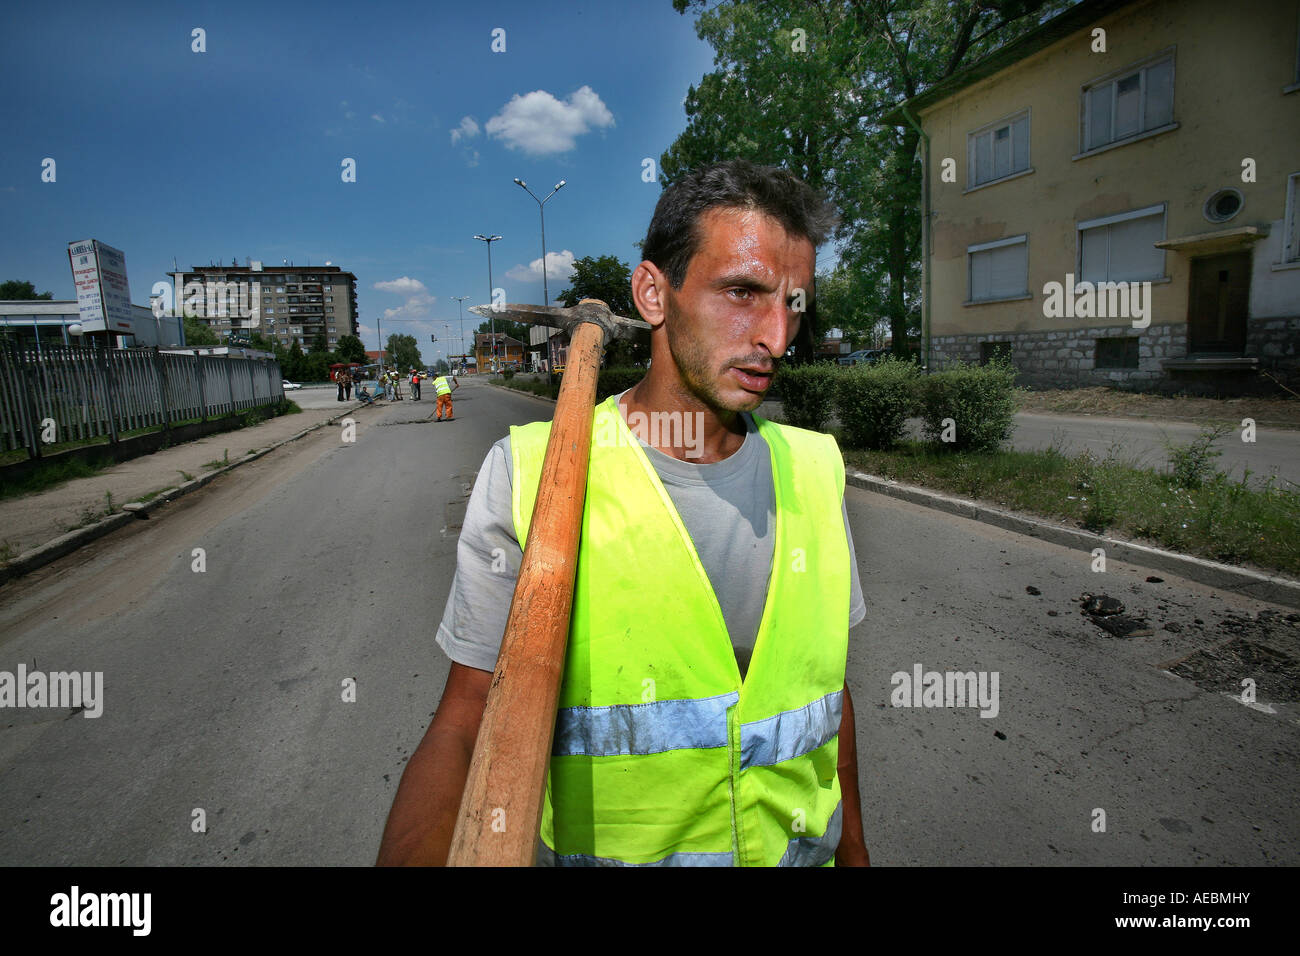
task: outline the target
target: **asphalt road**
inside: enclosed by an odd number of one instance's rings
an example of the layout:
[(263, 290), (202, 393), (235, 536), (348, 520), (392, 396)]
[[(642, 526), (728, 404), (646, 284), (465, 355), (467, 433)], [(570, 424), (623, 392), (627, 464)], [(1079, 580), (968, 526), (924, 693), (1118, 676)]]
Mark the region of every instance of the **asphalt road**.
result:
[[(103, 671), (103, 714), (93, 720), (66, 709), (0, 710), (0, 864), (369, 864), (400, 774), (433, 713), (448, 667), (432, 639), (449, 587), (466, 491), (489, 445), (512, 424), (551, 416), (552, 405), (470, 381), (455, 394), (455, 421), (432, 423), (432, 401), (360, 409), (354, 443), (327, 428), (252, 463), (124, 530), (0, 590), (0, 669)], [(1090, 556), (851, 488), (846, 492), (869, 616), (851, 635), (848, 681), (855, 697), (866, 839), (876, 864), (1296, 864), (1300, 859), (1296, 801), (1300, 731), (1292, 686), (1300, 628), (1268, 605), (1116, 564), (1096, 574)], [(998, 673), (997, 717), (982, 717), (975, 707), (892, 707), (892, 674), (922, 670)], [(1077, 612), (1081, 592), (1105, 590), (1152, 624), (1149, 636), (1114, 638)], [(1263, 663), (1235, 668), (1225, 646), (1240, 641), (1277, 652)], [(1258, 704), (1249, 708), (1221, 691), (1245, 676), (1258, 678)], [(204, 548), (205, 571), (195, 571), (194, 548)], [(347, 679), (355, 681), (355, 702), (345, 701)]]

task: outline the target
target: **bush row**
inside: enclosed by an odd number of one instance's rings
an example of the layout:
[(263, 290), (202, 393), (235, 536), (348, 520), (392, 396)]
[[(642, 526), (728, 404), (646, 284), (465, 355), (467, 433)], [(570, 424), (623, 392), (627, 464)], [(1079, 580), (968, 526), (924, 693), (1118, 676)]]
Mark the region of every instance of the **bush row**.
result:
[(1017, 404), (1014, 385), (1015, 368), (1002, 360), (983, 365), (961, 365), (923, 377), (916, 364), (888, 356), (873, 364), (849, 367), (821, 364), (782, 367), (775, 384), (782, 398), (785, 420), (792, 425), (824, 432), (834, 413), (843, 430), (843, 441), (850, 448), (886, 449), (903, 437), (907, 417), (921, 417), (926, 439), (954, 450), (994, 450), (1010, 436)]

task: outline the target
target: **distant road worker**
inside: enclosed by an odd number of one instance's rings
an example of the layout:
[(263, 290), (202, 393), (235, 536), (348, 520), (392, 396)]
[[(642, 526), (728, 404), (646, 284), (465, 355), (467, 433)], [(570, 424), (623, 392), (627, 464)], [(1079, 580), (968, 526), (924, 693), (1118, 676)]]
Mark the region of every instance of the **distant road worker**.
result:
[(421, 397), (421, 376), (419, 372), (411, 368), (410, 375), (410, 381), (412, 388), (414, 401), (419, 401)]
[(434, 385), (437, 395), (437, 402), (435, 410), (435, 420), (441, 421), (443, 417), (443, 410), (445, 406), (447, 420), (451, 420), (453, 416), (451, 394), (454, 389), (459, 387), (458, 381), (453, 374), (449, 383), (447, 376), (441, 375), (434, 380)]

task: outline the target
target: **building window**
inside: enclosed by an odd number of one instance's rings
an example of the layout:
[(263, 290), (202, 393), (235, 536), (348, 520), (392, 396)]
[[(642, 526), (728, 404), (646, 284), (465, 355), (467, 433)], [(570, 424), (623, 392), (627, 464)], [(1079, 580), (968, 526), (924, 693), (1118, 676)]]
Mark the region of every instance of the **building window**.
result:
[(1283, 240), (1283, 262), (1300, 262), (1300, 172), (1289, 175), (1288, 181)]
[(995, 359), (1000, 359), (1006, 362), (1011, 362), (1012, 345), (1011, 341), (988, 341), (980, 343), (980, 365), (986, 365)]
[(1203, 207), (1203, 216), (1211, 222), (1220, 223), (1230, 220), (1239, 212), (1243, 204), (1243, 197), (1240, 191), (1234, 188), (1226, 188), (1216, 192), (1209, 197)]
[(282, 304), (287, 302), (285, 301), (287, 301), (286, 297), (282, 296), (281, 296), (277, 298), (277, 302)]
[(324, 296), (324, 301), (328, 303), (333, 301), (333, 297), (331, 296)]
[(1139, 368), (1138, 337), (1098, 338), (1095, 344), (1095, 368), (1134, 369)]
[(285, 287), (283, 286), (279, 286), (275, 289), (277, 293), (284, 293), (285, 291)]
[(968, 247), (969, 271), (969, 302), (981, 302), (1024, 297), (1028, 295), (1027, 234)]
[(1164, 278), (1164, 251), (1153, 244), (1165, 238), (1165, 205), (1161, 204), (1133, 211), (1077, 223), (1079, 258), (1077, 272), (1079, 281), (1095, 282), (1144, 281)]
[(1094, 150), (1173, 123), (1173, 98), (1174, 58), (1170, 55), (1138, 68), (1132, 68), (1120, 75), (1085, 87), (1083, 91), (1083, 151)]
[(968, 135), (968, 154), (969, 188), (1000, 179), (1029, 169), (1029, 112), (1022, 114), (1011, 119), (998, 122)]

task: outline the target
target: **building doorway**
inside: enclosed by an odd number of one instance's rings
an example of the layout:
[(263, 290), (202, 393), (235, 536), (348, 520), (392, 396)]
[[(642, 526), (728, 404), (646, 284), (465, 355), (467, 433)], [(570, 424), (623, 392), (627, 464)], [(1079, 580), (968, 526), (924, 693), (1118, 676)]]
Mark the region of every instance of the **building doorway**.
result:
[(1188, 345), (1190, 355), (1219, 354), (1244, 355), (1246, 343), (1251, 254), (1245, 251), (1192, 259), (1189, 296)]

